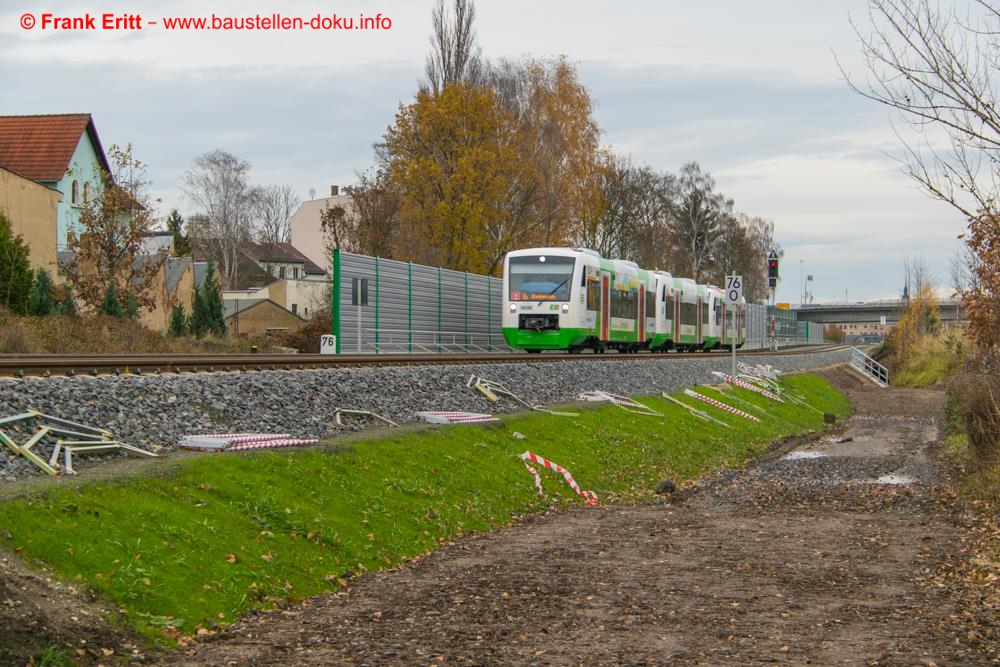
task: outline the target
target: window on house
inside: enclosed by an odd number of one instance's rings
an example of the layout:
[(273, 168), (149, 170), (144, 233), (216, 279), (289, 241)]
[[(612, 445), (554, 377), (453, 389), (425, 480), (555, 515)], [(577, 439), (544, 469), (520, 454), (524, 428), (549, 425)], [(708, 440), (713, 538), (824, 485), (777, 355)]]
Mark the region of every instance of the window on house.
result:
[(83, 200), (84, 204), (89, 203), (89, 182), (85, 182), (83, 186)]
[(293, 314), (298, 314), (298, 304), (294, 303), (293, 302), (291, 310)]
[(294, 269), (293, 267), (293, 279), (299, 279), (299, 268), (295, 267)]
[(279, 279), (284, 279), (285, 277), (285, 271), (286, 271), (284, 266), (283, 266), (279, 268), (279, 276), (278, 274)]
[(71, 202), (74, 206), (78, 204), (78, 181), (74, 180), (71, 186)]

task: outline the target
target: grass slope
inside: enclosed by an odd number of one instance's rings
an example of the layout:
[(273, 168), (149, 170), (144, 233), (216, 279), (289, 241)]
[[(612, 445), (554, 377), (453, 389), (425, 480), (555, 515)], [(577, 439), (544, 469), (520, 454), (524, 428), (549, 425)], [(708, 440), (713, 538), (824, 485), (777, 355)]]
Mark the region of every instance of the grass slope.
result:
[[(84, 583), (124, 610), (127, 620), (155, 641), (228, 622), (249, 609), (331, 590), (350, 574), (393, 566), (460, 535), (508, 525), (518, 515), (547, 508), (518, 457), (526, 448), (569, 469), (583, 489), (593, 489), (604, 503), (648, 500), (659, 479), (669, 476), (678, 483), (696, 478), (715, 467), (742, 465), (776, 437), (822, 427), (822, 414), (790, 404), (779, 405), (742, 389), (736, 395), (768, 410), (758, 425), (703, 404), (698, 406), (735, 427), (731, 430), (701, 421), (658, 397), (644, 401), (665, 415), (661, 418), (633, 415), (610, 405), (583, 408), (578, 419), (534, 413), (506, 416), (498, 427), (455, 426), (404, 433), (342, 447), (204, 456), (186, 463), (167, 476), (98, 483), (50, 491), (0, 505), (0, 526), (11, 535), (3, 540), (28, 560), (46, 564), (62, 577)], [(845, 415), (850, 404), (823, 380), (810, 374), (787, 379), (818, 410)], [(568, 504), (580, 503), (559, 477), (543, 471), (545, 492)], [(706, 388), (705, 395), (722, 398)]]

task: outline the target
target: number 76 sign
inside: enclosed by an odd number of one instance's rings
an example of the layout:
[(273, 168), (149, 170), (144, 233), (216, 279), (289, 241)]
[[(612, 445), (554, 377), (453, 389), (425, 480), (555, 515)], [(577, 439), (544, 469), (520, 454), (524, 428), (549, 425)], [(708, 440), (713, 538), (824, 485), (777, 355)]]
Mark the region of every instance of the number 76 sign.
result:
[(742, 295), (743, 285), (742, 276), (738, 275), (726, 275), (726, 285), (725, 290), (727, 303), (739, 304), (742, 299)]

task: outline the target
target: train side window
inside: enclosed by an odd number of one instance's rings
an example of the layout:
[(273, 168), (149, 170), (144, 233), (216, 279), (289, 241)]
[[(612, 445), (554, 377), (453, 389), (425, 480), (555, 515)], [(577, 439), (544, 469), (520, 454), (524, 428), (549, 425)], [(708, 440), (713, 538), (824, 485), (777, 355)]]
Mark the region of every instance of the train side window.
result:
[(674, 319), (674, 298), (673, 293), (669, 293), (669, 295), (665, 296), (665, 313), (666, 319)]
[(581, 278), (580, 287), (587, 287), (587, 270), (585, 266), (581, 266)]
[(645, 294), (646, 310), (646, 317), (653, 317), (655, 314), (655, 292), (648, 292)]
[(600, 283), (598, 280), (587, 280), (586, 305), (587, 310), (594, 311), (599, 310), (599, 305)]
[(709, 325), (709, 309), (707, 303), (702, 303), (702, 321), (703, 325)]

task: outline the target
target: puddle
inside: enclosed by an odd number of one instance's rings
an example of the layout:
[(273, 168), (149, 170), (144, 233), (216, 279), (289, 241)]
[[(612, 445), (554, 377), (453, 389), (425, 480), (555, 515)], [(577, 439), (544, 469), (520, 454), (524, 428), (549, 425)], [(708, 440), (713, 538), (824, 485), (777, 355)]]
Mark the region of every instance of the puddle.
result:
[(816, 459), (826, 457), (828, 454), (816, 451), (794, 451), (782, 457), (782, 460), (801, 460)]
[(883, 484), (890, 485), (907, 485), (916, 483), (918, 481), (910, 476), (889, 474), (880, 476), (877, 480), (868, 480), (867, 483)]

